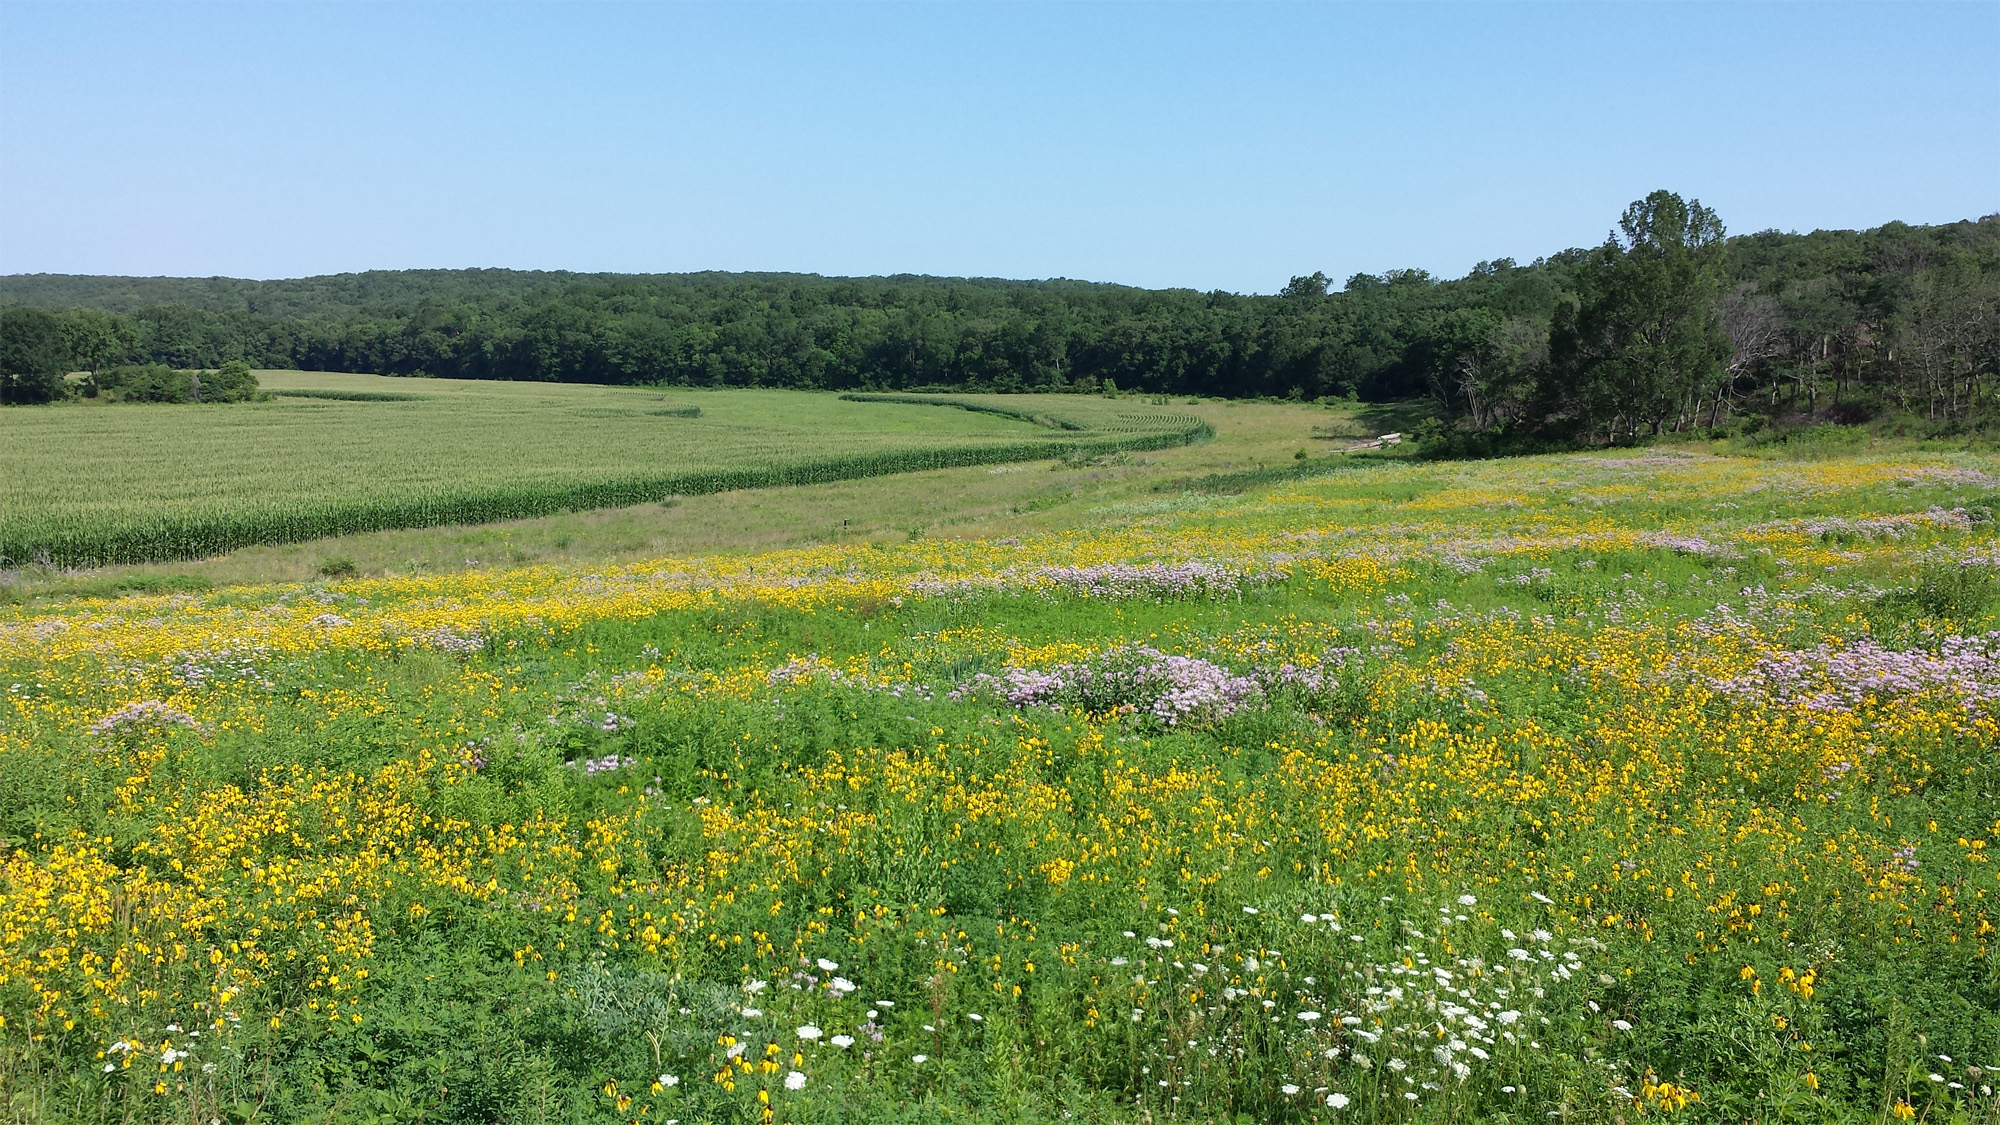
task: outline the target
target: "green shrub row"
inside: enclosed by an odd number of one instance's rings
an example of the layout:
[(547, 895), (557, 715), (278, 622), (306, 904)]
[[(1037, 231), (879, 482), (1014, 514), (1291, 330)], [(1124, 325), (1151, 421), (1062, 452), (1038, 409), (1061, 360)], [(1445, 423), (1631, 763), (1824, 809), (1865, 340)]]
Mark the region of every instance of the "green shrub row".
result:
[(269, 392), (277, 397), (360, 402), (388, 402), (419, 401), (432, 396), (398, 392), (384, 392), (330, 389), (286, 389)]
[(1035, 412), (983, 401), (943, 395), (857, 392), (842, 394), (841, 398), (848, 401), (943, 406), (1013, 418), (1046, 427), (1068, 431), (1081, 431), (1091, 428), (1079, 423), (1043, 412)]

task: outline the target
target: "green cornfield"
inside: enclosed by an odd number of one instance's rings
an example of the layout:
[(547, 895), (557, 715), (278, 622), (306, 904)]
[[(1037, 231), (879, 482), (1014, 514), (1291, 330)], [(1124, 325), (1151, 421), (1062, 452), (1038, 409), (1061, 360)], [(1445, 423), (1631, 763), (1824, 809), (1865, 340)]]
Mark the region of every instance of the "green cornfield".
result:
[(760, 390), (694, 390), (399, 379), (347, 374), (262, 372), (271, 402), (223, 406), (66, 404), (0, 413), (0, 565), (77, 567), (209, 556), (252, 545), (302, 541), (356, 532), (514, 519), (744, 488), (811, 483), (957, 466), (1088, 455), (1182, 444), (1211, 434), (1201, 419), (1085, 396), (875, 396)]

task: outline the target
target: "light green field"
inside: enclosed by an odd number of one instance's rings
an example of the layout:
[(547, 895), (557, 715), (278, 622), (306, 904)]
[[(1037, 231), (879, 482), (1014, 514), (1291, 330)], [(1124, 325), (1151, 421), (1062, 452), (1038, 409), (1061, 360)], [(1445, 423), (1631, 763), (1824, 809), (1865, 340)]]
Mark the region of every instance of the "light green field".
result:
[[(234, 584), (317, 580), (330, 565), (368, 577), (432, 575), (545, 563), (569, 566), (616, 564), (660, 557), (762, 551), (839, 543), (887, 546), (917, 539), (1002, 537), (1078, 527), (1111, 512), (1149, 510), (1189, 491), (1240, 490), (1265, 473), (1333, 471), (1353, 460), (1329, 452), (1376, 433), (1411, 428), (1413, 412), (1407, 407), (1206, 401), (1172, 405), (1171, 411), (1191, 413), (1214, 428), (1215, 437), (1191, 444), (1078, 458), (953, 467), (813, 484), (773, 486), (485, 523), (357, 532), (311, 541), (250, 546), (203, 558), (75, 569), (32, 567), (0, 575), (0, 600), (201, 589)], [(1338, 433), (1338, 440), (1311, 436), (1317, 432)]]
[(916, 470), (1160, 447), (1205, 435), (1207, 426), (1192, 415), (1085, 396), (988, 396), (998, 407), (1042, 416), (1043, 422), (935, 405), (848, 401), (831, 394), (759, 390), (698, 391), (407, 379), (324, 373), (264, 372), (267, 390), (414, 396), (389, 401), (283, 397), (267, 403), (221, 406), (72, 404), (0, 414), (0, 553), (15, 564), (39, 560), (58, 567), (206, 556), (249, 545), (302, 541), (355, 532), (505, 520), (766, 485), (814, 483)]

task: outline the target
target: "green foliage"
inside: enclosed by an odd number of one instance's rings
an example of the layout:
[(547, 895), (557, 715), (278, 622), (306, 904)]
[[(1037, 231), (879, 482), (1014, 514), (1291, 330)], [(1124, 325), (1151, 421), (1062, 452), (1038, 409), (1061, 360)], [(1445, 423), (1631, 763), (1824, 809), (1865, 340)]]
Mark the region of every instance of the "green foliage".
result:
[(1108, 387), (1147, 395), (1399, 399), (1424, 392), (1424, 376), (1405, 355), (1427, 317), (1458, 307), (1492, 308), (1506, 316), (1545, 320), (1567, 266), (1503, 264), (1448, 283), (1413, 270), (1351, 279), (1343, 291), (1328, 295), (1325, 275), (1305, 279), (1320, 295), (1305, 300), (1056, 281), (1025, 282), (924, 277), (838, 278), (776, 274), (586, 275), (485, 271), (405, 271), (281, 281), (50, 277), (0, 279), (0, 303), (111, 310), (133, 344), (119, 359), (206, 368), (237, 358), (259, 367), (566, 382), (900, 391), (1095, 392)]
[(1969, 626), (1981, 621), (2000, 589), (2000, 582), (1990, 567), (1947, 562), (1929, 566), (1919, 573), (1911, 584), (1897, 587), (1878, 596), (1871, 606), (1870, 617), (1878, 632), (1892, 632), (1924, 621), (1937, 625)]
[(72, 309), (62, 315), (61, 324), (69, 366), (95, 374), (104, 367), (118, 363), (137, 352), (140, 344), (135, 325), (130, 319), (98, 309)]
[(1522, 417), (1535, 377), (1546, 361), (1548, 331), (1546, 321), (1506, 316), (1490, 308), (1454, 309), (1429, 325), (1412, 349), (1427, 381), (1429, 393), (1442, 419), (1462, 421), (1473, 432), (1487, 430)]
[(90, 397), (100, 397), (115, 401), (144, 402), (188, 402), (190, 393), (190, 372), (178, 372), (162, 364), (115, 366), (98, 372), (91, 379)]
[(159, 364), (119, 366), (99, 371), (90, 380), (88, 395), (116, 402), (141, 403), (236, 403), (254, 401), (259, 395), (259, 382), (246, 363), (231, 360), (215, 371), (178, 370)]
[(290, 388), (271, 391), (273, 397), (312, 399), (332, 401), (373, 402), (396, 402), (419, 401), (427, 396), (396, 392), (317, 388)]
[(1013, 418), (1054, 429), (1076, 431), (1085, 428), (1078, 423), (1009, 405), (1004, 402), (989, 400), (983, 401), (934, 395), (902, 395), (878, 393), (854, 394), (841, 395), (844, 400), (865, 402), (869, 401), (914, 404), (945, 405), (980, 413), (987, 413)]
[(58, 318), (44, 310), (31, 308), (8, 308), (0, 311), (0, 405), (47, 404), (63, 396), (63, 377), (67, 369), (68, 351)]
[(259, 367), (533, 381), (846, 390), (1105, 393), (1388, 402), (1430, 395), (1453, 431), (1501, 449), (1532, 432), (1542, 440), (1628, 440), (1635, 434), (1725, 428), (1791, 415), (1855, 423), (1890, 411), (1950, 431), (1992, 425), (2000, 363), (2000, 216), (1934, 226), (1891, 223), (1869, 231), (1762, 232), (1725, 239), (1716, 215), (1662, 190), (1628, 208), (1621, 238), (1595, 250), (1567, 249), (1526, 264), (1489, 260), (1455, 281), (1408, 269), (1352, 276), (1336, 291), (1322, 271), (1293, 278), (1276, 297), (1145, 289), (1074, 282), (915, 277), (839, 278), (782, 274), (591, 275), (490, 270), (376, 272), (282, 281), (30, 276), (0, 278), (0, 303), (59, 310), (67, 370), (139, 363), (208, 370), (234, 359)]
[(1700, 204), (1661, 190), (1630, 206), (1621, 220), (1624, 242), (1611, 241), (1590, 255), (1576, 275), (1578, 300), (1558, 306), (1550, 338), (1550, 367), (1542, 394), (1552, 417), (1564, 418), (1581, 431), (1601, 431), (1610, 437), (1654, 433), (1700, 412), (1704, 395), (1721, 392), (1720, 381), (1732, 348), (1715, 312), (1724, 276), (1725, 233), (1717, 215)]
[(203, 382), (201, 401), (225, 403), (250, 401), (258, 397), (260, 383), (247, 364), (240, 360), (232, 360), (225, 363)]

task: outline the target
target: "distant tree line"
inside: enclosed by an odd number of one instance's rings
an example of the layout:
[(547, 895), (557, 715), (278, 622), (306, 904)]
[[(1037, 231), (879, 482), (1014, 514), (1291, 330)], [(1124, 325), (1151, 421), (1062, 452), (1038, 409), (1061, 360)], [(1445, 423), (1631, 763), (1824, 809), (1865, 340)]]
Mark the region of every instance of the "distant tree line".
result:
[[(1800, 413), (1858, 418), (1888, 408), (1959, 423), (1989, 408), (2000, 376), (2000, 216), (1943, 225), (1727, 237), (1719, 217), (1698, 203), (1661, 191), (1631, 205), (1604, 246), (1568, 250), (1530, 263), (1482, 262), (1463, 278), (1442, 281), (1418, 269), (1354, 275), (1338, 286), (1321, 273), (1296, 278), (1276, 297), (1145, 289), (1082, 282), (764, 274), (596, 275), (492, 270), (379, 272), (284, 281), (14, 275), (0, 280), (8, 340), (32, 308), (54, 322), (60, 348), (70, 371), (148, 362), (188, 370), (225, 364), (463, 378), (867, 390), (1057, 391), (1384, 401), (1429, 395), (1448, 428), (1463, 434), (1529, 433), (1595, 441), (1726, 424), (1747, 414)], [(22, 376), (7, 344), (8, 388)]]
[[(60, 315), (29, 306), (0, 309), (0, 405), (40, 405), (68, 398), (101, 398), (113, 402), (146, 403), (232, 403), (262, 400), (260, 384), (248, 362), (240, 359), (225, 360), (215, 370), (174, 368), (162, 363), (119, 363), (115, 366), (88, 364), (93, 357), (80, 346), (78, 329), (116, 323), (116, 316), (93, 310), (70, 310)], [(72, 382), (68, 377), (80, 366), (90, 367), (80, 382)], [(129, 357), (131, 349), (117, 351), (111, 358)]]

